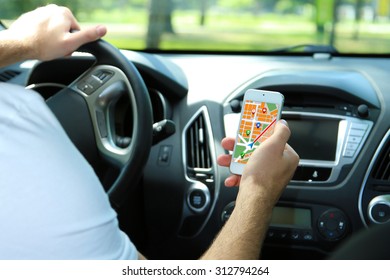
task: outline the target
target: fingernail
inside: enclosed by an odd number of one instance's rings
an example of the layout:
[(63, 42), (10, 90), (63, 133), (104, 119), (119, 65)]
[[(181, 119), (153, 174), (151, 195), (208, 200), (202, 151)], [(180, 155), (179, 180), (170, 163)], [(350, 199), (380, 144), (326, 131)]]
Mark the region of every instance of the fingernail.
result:
[(106, 27), (101, 25), (100, 25), (96, 27), (96, 32), (99, 37), (101, 37), (105, 35), (107, 31)]
[(288, 128), (288, 124), (286, 120), (282, 119), (279, 121), (279, 122), (287, 126)]

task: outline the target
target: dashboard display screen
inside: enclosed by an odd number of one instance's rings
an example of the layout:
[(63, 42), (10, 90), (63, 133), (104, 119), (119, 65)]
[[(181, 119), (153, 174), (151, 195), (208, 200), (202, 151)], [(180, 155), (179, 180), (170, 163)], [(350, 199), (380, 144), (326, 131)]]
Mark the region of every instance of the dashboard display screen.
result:
[(290, 138), (288, 142), (299, 155), (301, 159), (307, 160), (336, 161), (337, 136), (338, 137), (339, 120), (319, 119), (311, 120), (313, 119), (292, 119), (286, 118), (288, 122), (291, 132)]
[(311, 229), (311, 211), (308, 209), (300, 208), (282, 207), (276, 206), (273, 210), (270, 226), (282, 227), (295, 228), (307, 229)]

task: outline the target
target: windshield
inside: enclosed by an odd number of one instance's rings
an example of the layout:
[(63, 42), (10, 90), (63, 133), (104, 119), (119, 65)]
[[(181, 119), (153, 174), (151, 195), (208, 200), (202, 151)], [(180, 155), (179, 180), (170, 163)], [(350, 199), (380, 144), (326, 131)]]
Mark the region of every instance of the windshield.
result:
[[(101, 23), (107, 25), (109, 32), (105, 39), (120, 48), (137, 50), (192, 51), (212, 51), (267, 52), (271, 51), (298, 52), (318, 50), (312, 46), (320, 45), (320, 50), (328, 50), (327, 46), (334, 46), (330, 50), (341, 53), (376, 54), (390, 54), (390, 0), (106, 0), (102, 1), (80, 0), (59, 0), (50, 2), (69, 7), (74, 13), (82, 25)], [(1, 0), (0, 19), (8, 25), (21, 13), (48, 3), (48, 1), (38, 0)]]

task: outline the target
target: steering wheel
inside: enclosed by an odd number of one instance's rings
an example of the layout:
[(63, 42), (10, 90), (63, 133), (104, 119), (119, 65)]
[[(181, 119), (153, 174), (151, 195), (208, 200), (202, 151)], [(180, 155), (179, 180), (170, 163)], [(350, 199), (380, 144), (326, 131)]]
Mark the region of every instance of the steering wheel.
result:
[[(126, 193), (137, 185), (150, 152), (152, 141), (152, 107), (148, 91), (141, 76), (133, 64), (115, 47), (103, 40), (99, 40), (80, 47), (79, 51), (92, 54), (96, 60), (95, 64), (66, 87), (47, 100), (48, 105), (56, 116), (72, 141), (92, 166), (99, 177), (109, 196), (113, 208), (119, 207)], [(130, 102), (132, 132), (130, 136), (122, 137), (116, 131), (116, 118), (115, 107), (124, 100)]]

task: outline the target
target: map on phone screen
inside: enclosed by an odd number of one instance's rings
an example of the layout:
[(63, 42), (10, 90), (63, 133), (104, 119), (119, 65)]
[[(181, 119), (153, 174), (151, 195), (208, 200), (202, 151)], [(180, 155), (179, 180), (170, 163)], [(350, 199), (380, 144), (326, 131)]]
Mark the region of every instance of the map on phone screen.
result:
[(274, 126), (278, 118), (280, 107), (278, 104), (254, 101), (252, 100), (245, 100), (244, 109), (238, 132), (238, 137), (233, 154), (233, 158), (234, 162), (246, 164), (253, 151), (265, 140), (273, 134)]

